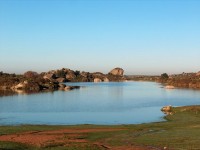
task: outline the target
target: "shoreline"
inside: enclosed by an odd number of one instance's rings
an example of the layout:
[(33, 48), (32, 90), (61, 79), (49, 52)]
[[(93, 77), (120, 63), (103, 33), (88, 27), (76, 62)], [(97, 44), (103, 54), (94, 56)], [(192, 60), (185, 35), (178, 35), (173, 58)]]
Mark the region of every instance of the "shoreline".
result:
[[(189, 147), (198, 148), (200, 145), (200, 143), (195, 141), (200, 140), (199, 133), (200, 135), (200, 105), (191, 105), (193, 106), (172, 107), (172, 114), (164, 117), (167, 121), (161, 122), (145, 123), (141, 124), (123, 125), (60, 125), (33, 125), (11, 126), (0, 126), (0, 148), (6, 145), (13, 145), (13, 149), (19, 148), (19, 147), (32, 149), (36, 149), (64, 148), (68, 147), (72, 148), (80, 147), (80, 149), (84, 149), (88, 148), (95, 149), (116, 149), (123, 148), (127, 149), (134, 148), (138, 147), (138, 150), (156, 149), (177, 149), (179, 148), (186, 149)], [(39, 139), (37, 140), (29, 141), (34, 137)], [(186, 138), (187, 142), (183, 143), (182, 140)], [(50, 138), (53, 142), (48, 142)]]
[[(169, 75), (165, 73), (161, 74), (161, 76), (154, 75), (124, 75), (124, 71), (122, 68), (116, 67), (106, 74), (99, 72), (92, 72), (94, 73), (76, 71), (66, 68), (59, 69), (55, 70), (51, 70), (47, 72), (43, 72), (39, 74), (33, 71), (28, 71), (23, 74), (18, 75), (14, 74), (11, 74), (0, 72), (0, 91), (12, 91), (13, 93), (18, 91), (21, 92), (32, 93), (32, 92), (36, 93), (46, 91), (50, 91), (65, 90), (67, 91), (78, 87), (69, 87), (62, 83), (79, 82), (127, 82), (131, 81), (140, 82), (152, 82), (161, 83), (165, 88), (172, 89), (177, 88), (196, 89), (200, 89), (200, 73), (185, 73), (173, 75)], [(0, 95), (1, 97), (1, 92)]]
[(123, 74), (124, 70), (118, 67), (111, 70), (111, 71), (106, 74), (99, 72), (89, 73), (91, 72), (84, 72), (76, 71), (66, 68), (59, 69), (55, 70), (51, 70), (47, 72), (38, 73), (33, 71), (28, 71), (23, 74), (18, 75), (14, 74), (3, 73), (1, 70), (0, 75), (0, 90), (5, 91), (10, 91), (14, 92), (29, 93), (36, 93), (46, 91), (55, 91), (60, 90), (67, 91), (75, 89), (80, 87), (72, 86), (68, 86), (63, 83), (78, 82), (109, 82), (111, 81), (116, 82), (125, 81), (126, 79)]

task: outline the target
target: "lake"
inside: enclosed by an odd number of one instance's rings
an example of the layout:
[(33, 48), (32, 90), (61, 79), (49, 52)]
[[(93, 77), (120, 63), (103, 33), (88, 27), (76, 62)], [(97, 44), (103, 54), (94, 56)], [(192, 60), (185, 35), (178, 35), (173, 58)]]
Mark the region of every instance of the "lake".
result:
[(161, 84), (152, 82), (110, 82), (108, 83), (67, 83), (67, 85), (76, 85), (82, 88), (71, 91), (59, 91), (35, 94), (21, 94), (17, 95), (0, 97), (0, 125), (36, 124), (59, 125), (93, 124), (104, 125), (133, 124), (146, 123), (151, 122), (164, 121), (163, 116), (165, 115), (159, 110), (166, 105), (179, 106), (200, 104), (200, 91), (196, 90), (182, 89), (164, 89)]

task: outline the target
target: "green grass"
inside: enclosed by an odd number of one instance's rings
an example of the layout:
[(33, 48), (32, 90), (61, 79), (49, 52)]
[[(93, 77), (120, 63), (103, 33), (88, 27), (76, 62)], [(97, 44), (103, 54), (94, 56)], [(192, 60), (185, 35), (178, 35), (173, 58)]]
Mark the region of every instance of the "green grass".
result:
[(0, 142), (0, 149), (3, 150), (22, 150), (27, 149), (30, 147), (21, 144), (10, 142)]
[[(66, 128), (77, 128), (81, 129), (102, 128), (121, 128), (125, 130), (116, 131), (102, 132), (88, 133), (84, 133), (81, 137), (89, 141), (88, 145), (82, 144), (72, 144), (66, 148), (72, 150), (77, 150), (81, 149), (86, 150), (94, 150), (105, 149), (102, 147), (98, 147), (91, 143), (97, 142), (99, 143), (103, 143), (104, 145), (113, 146), (138, 145), (155, 147), (162, 148), (167, 147), (174, 150), (195, 150), (200, 149), (200, 106), (188, 106), (182, 107), (173, 108), (173, 115), (168, 115), (164, 118), (168, 121), (164, 122), (150, 123), (145, 124), (133, 125), (106, 126), (85, 125), (71, 126), (37, 126), (33, 125), (15, 126), (0, 126), (0, 135), (8, 134), (17, 133), (28, 131), (37, 131), (54, 130)], [(39, 150), (44, 149), (44, 150), (57, 149), (67, 149), (62, 145), (49, 145), (46, 147), (40, 148), (36, 147), (32, 147), (25, 145), (9, 142), (0, 142), (0, 149), (28, 149), (26, 148)]]
[(133, 125), (129, 125), (125, 126), (126, 130), (114, 132), (104, 133), (92, 133), (88, 134), (88, 139), (92, 141), (97, 141), (99, 140), (111, 145), (120, 145), (122, 146), (127, 144), (140, 145), (145, 145), (153, 147), (161, 147), (159, 148), (167, 147), (173, 149), (179, 149), (183, 150), (194, 149), (200, 149), (200, 135), (200, 106), (191, 106), (189, 107), (183, 107), (173, 108), (173, 115), (166, 116), (167, 122), (149, 123), (145, 124)]
[(23, 125), (21, 126), (0, 126), (0, 135), (2, 135), (16, 133), (24, 132), (29, 131), (42, 131), (53, 130), (66, 128), (66, 126), (55, 126), (39, 125)]

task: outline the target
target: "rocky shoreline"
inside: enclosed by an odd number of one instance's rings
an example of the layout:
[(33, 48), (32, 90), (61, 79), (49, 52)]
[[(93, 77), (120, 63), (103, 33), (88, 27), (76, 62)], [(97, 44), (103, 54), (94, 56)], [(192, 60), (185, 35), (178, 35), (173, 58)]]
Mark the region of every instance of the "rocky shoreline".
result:
[(108, 74), (104, 74), (100, 72), (91, 73), (87, 72), (74, 71), (70, 69), (64, 68), (56, 70), (52, 70), (47, 72), (38, 73), (33, 71), (28, 71), (26, 72), (22, 75), (11, 74), (0, 72), (0, 89), (1, 91), (20, 92), (25, 92), (30, 93), (34, 92), (49, 91), (62, 90), (67, 91), (79, 88), (78, 86), (68, 86), (63, 83), (70, 82), (118, 82), (125, 81), (126, 79), (123, 74), (124, 74), (124, 70), (121, 68), (115, 68), (111, 70)]
[(47, 72), (38, 73), (33, 71), (27, 71), (22, 75), (11, 74), (0, 72), (0, 90), (2, 95), (6, 95), (5, 92), (8, 93), (18, 92), (35, 93), (43, 91), (51, 91), (60, 90), (67, 91), (79, 88), (78, 86), (69, 86), (63, 83), (72, 82), (121, 82), (129, 80), (130, 81), (149, 81), (162, 83), (166, 89), (183, 88), (187, 88), (200, 89), (200, 72), (196, 73), (186, 73), (170, 75), (164, 73), (160, 76), (144, 76), (140, 75), (138, 76), (134, 75), (126, 76), (124, 74), (124, 70), (121, 68), (116, 68), (112, 69), (109, 73), (105, 74), (100, 72), (96, 72), (92, 73), (83, 71), (76, 71), (65, 68), (56, 70), (52, 70)]

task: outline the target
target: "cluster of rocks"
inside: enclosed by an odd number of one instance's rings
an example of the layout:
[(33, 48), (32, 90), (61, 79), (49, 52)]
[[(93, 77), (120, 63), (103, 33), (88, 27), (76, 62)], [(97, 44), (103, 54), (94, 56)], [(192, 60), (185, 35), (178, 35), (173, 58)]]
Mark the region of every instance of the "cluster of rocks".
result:
[(166, 106), (165, 106), (162, 108), (161, 109), (162, 112), (168, 115), (172, 115), (173, 114), (172, 111), (173, 107), (170, 105)]
[(104, 74), (100, 72), (94, 72), (94, 73), (75, 71), (68, 69), (64, 68), (60, 70), (53, 70), (46, 73), (45, 72), (43, 78), (46, 79), (51, 80), (49, 81), (55, 80), (59, 82), (101, 82), (118, 81), (123, 81), (127, 79), (123, 76), (124, 70), (121, 68), (116, 68), (112, 70), (107, 74)]
[(60, 83), (56, 80), (50, 80), (46, 78), (44, 78), (43, 74), (39, 74), (35, 72), (31, 71), (27, 71), (29, 72), (24, 73), (24, 75), (18, 75), (1, 73), (0, 76), (0, 90), (11, 90), (17, 92), (26, 91), (24, 92), (29, 93), (43, 91), (52, 91), (60, 89), (61, 90), (67, 90), (65, 91), (71, 90), (78, 87), (71, 86), (67, 86), (64, 84)]
[(119, 81), (123, 81), (127, 79), (123, 76), (124, 70), (120, 68), (116, 68), (112, 70), (107, 74), (105, 74), (98, 72), (93, 73), (85, 72), (75, 71), (65, 68), (57, 70), (53, 70), (39, 74), (37, 72), (29, 71), (23, 74), (24, 75), (6, 74), (0, 71), (0, 90), (10, 90), (17, 91), (21, 90), (29, 92), (32, 91), (36, 91), (34, 92), (40, 91), (44, 91), (48, 90), (52, 91), (57, 90), (64, 90), (66, 91), (78, 88), (80, 87), (75, 86), (68, 86), (62, 83), (69, 82), (100, 82)]

